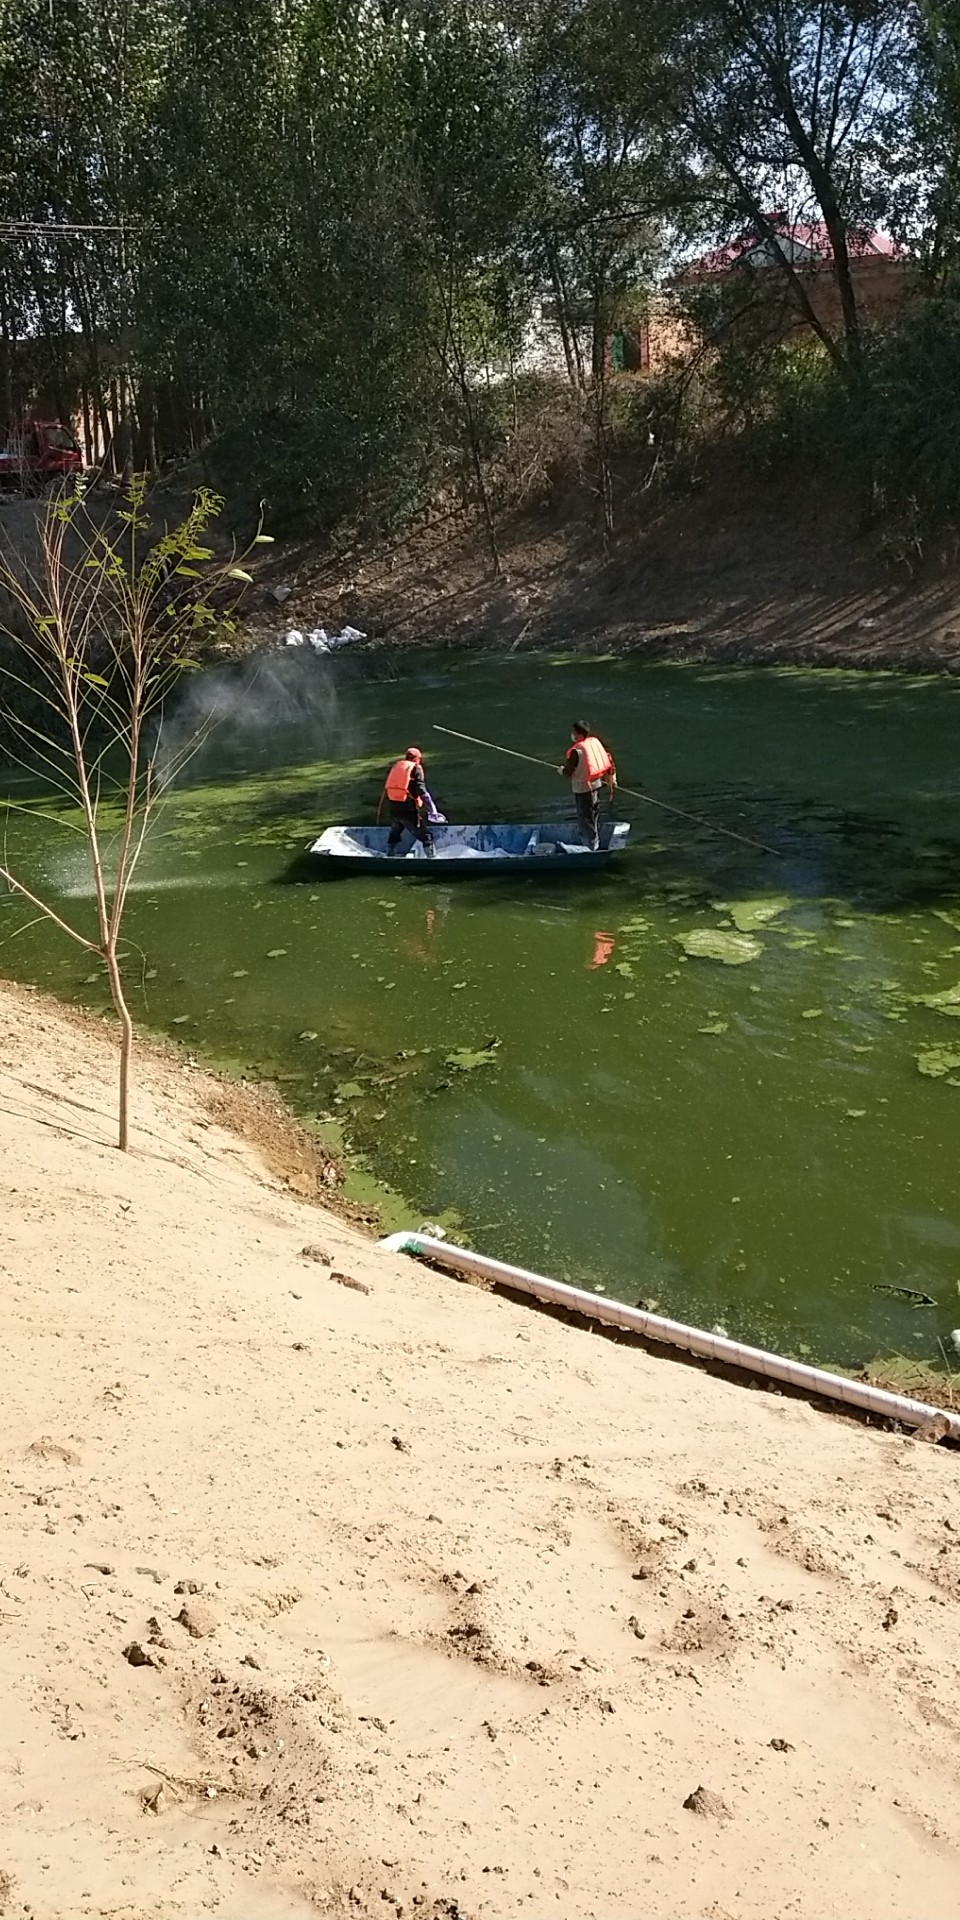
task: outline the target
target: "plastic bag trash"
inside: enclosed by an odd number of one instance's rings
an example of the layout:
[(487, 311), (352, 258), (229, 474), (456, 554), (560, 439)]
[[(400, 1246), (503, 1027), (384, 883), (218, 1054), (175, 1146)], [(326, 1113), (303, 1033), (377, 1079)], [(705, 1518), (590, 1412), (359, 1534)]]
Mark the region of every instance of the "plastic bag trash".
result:
[(324, 629), (317, 629), (308, 636), (309, 642), (318, 653), (329, 652), (365, 638), (365, 634), (350, 626), (346, 626), (337, 635), (328, 635)]
[(308, 644), (319, 655), (323, 655), (347, 645), (366, 638), (365, 634), (353, 627), (348, 625), (335, 635), (331, 635), (322, 627), (312, 630), (306, 636), (299, 629), (292, 629), (286, 634), (285, 643), (288, 647), (298, 647)]

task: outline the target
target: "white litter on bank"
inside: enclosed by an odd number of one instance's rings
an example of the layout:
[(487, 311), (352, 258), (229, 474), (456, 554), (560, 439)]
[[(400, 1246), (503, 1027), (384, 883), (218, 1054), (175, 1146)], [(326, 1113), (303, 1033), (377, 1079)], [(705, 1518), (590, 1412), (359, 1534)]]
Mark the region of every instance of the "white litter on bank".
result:
[(293, 648), (309, 646), (319, 655), (326, 654), (366, 638), (366, 634), (347, 624), (337, 635), (330, 635), (322, 627), (305, 634), (299, 629), (292, 629), (287, 632), (285, 639), (285, 646)]

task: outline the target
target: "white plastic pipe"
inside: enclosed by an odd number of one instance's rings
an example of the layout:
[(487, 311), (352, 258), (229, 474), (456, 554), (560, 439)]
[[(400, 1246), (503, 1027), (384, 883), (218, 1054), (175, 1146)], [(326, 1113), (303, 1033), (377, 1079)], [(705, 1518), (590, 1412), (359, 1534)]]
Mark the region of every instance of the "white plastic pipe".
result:
[(399, 1232), (379, 1242), (382, 1251), (422, 1256), (453, 1271), (468, 1272), (608, 1324), (631, 1330), (655, 1341), (777, 1381), (811, 1394), (915, 1427), (939, 1417), (949, 1423), (949, 1437), (960, 1440), (960, 1415), (839, 1375), (753, 1347), (557, 1281), (450, 1244), (428, 1235)]

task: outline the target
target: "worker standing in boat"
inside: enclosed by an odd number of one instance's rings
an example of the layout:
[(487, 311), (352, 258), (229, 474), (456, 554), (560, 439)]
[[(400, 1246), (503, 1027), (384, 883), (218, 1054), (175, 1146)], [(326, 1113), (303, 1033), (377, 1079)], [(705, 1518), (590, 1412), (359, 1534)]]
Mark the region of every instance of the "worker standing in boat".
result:
[(576, 805), (578, 826), (583, 843), (593, 852), (599, 849), (599, 817), (601, 788), (606, 785), (611, 797), (616, 785), (616, 773), (613, 758), (604, 744), (584, 722), (574, 722), (571, 732), (572, 745), (568, 750), (562, 772), (571, 782)]
[(426, 785), (421, 750), (411, 745), (403, 758), (394, 763), (387, 776), (385, 790), (392, 824), (387, 844), (387, 855), (394, 855), (406, 829), (421, 842), (428, 857), (434, 856), (434, 842), (429, 823)]

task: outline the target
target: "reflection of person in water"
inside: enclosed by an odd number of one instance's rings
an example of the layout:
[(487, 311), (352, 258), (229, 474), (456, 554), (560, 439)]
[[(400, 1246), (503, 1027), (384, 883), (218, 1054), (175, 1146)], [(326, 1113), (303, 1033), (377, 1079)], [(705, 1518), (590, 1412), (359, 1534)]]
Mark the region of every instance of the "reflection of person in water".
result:
[(419, 964), (435, 967), (439, 964), (439, 942), (445, 919), (451, 903), (451, 894), (445, 891), (435, 895), (435, 904), (424, 913), (423, 930), (407, 935), (402, 941), (403, 952), (411, 957)]
[(597, 931), (594, 935), (594, 950), (592, 959), (586, 963), (590, 970), (595, 970), (607, 964), (616, 948), (616, 937), (608, 933)]
[(406, 937), (403, 942), (403, 950), (422, 965), (435, 966), (439, 963), (434, 941), (438, 917), (435, 911), (432, 907), (426, 911), (424, 923), (425, 933)]

